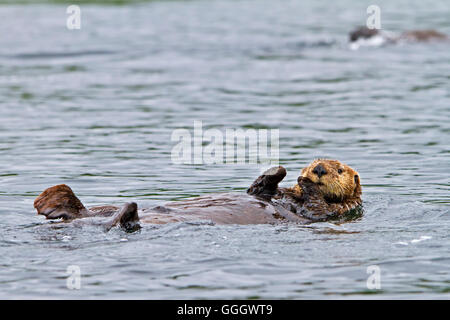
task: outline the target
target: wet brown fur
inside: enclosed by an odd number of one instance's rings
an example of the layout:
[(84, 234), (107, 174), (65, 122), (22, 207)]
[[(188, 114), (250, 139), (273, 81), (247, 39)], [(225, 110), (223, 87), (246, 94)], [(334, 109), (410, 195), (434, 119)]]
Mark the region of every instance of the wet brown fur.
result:
[(407, 31), (403, 33), (402, 33), (401, 37), (410, 40), (422, 42), (425, 42), (433, 40), (444, 40), (448, 39), (447, 35), (444, 34), (434, 30), (415, 30), (411, 31)]

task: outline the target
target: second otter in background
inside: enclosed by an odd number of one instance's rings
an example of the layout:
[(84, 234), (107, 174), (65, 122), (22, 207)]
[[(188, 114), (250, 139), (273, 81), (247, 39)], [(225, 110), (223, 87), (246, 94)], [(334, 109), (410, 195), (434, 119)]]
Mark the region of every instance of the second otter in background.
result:
[(415, 30), (398, 33), (382, 30), (374, 29), (370, 29), (364, 26), (361, 26), (349, 33), (349, 41), (351, 44), (353, 49), (356, 49), (360, 46), (377, 46), (386, 43), (409, 42), (418, 42), (441, 41), (449, 39), (447, 35), (434, 30)]

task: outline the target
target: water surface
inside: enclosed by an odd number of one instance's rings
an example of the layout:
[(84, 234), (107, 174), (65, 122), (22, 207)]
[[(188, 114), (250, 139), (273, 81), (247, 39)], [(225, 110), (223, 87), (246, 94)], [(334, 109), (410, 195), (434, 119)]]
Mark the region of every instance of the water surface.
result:
[[(82, 30), (67, 31), (65, 5), (42, 2), (24, 5), (5, 4), (0, 6), (0, 101), (0, 298), (138, 298), (303, 298), (326, 299), (361, 298), (449, 298), (450, 284), (449, 220), (450, 44), (417, 44), (348, 50), (347, 31), (365, 22), (368, 1), (340, 1), (336, 3), (312, 1), (122, 1), (122, 6), (82, 3)], [(265, 165), (178, 165), (171, 163), (171, 133), (178, 128), (192, 129), (195, 120), (201, 120), (207, 128), (253, 128), (280, 129), (280, 163), (289, 170), (283, 186), (294, 185), (301, 168), (317, 157), (337, 158), (358, 170), (362, 179), (365, 215), (357, 221), (340, 225), (321, 223), (305, 226), (292, 225), (214, 226), (207, 223), (145, 226), (139, 233), (128, 234), (116, 228), (107, 234), (93, 226), (79, 227), (50, 223), (34, 213), (33, 199), (48, 186), (63, 183), (70, 185), (86, 205), (135, 201), (142, 207), (213, 192), (244, 191)], [(450, 6), (448, 1), (413, 1), (380, 1), (383, 29), (398, 30), (433, 28), (450, 35)], [(66, 283), (68, 265), (79, 265), (82, 275), (81, 290), (68, 290)], [(369, 265), (379, 265), (381, 272), (381, 290), (369, 290), (366, 285)]]

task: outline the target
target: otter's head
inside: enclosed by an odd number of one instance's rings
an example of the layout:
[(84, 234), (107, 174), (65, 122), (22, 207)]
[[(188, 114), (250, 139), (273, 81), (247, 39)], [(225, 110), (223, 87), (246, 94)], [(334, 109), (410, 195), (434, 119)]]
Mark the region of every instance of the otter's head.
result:
[(361, 195), (361, 187), (360, 178), (358, 172), (346, 165), (336, 160), (318, 159), (313, 161), (310, 165), (302, 169), (301, 176), (310, 179), (313, 183), (317, 184), (319, 189), (322, 193), (327, 201), (334, 202), (341, 202), (351, 198), (359, 198)]
[(370, 29), (364, 26), (365, 27), (359, 27), (353, 31), (351, 33), (350, 31), (349, 38), (350, 42), (355, 42), (360, 39), (368, 39), (378, 34), (380, 32), (376, 29)]
[(62, 184), (47, 189), (37, 197), (34, 202), (34, 206), (39, 214), (45, 215), (47, 219), (56, 219), (61, 218), (65, 220), (68, 220), (82, 217), (87, 210), (73, 192), (67, 185)]

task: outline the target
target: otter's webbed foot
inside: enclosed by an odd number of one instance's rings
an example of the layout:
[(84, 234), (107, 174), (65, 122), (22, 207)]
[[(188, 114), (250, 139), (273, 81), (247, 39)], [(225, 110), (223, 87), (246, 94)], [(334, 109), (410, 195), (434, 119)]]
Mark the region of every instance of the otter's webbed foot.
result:
[(120, 211), (115, 214), (109, 222), (105, 224), (105, 231), (109, 231), (113, 227), (119, 224), (121, 228), (128, 232), (133, 232), (138, 230), (141, 228), (139, 223), (138, 208), (136, 203), (132, 202), (133, 203), (127, 203), (122, 207)]
[(70, 187), (64, 184), (59, 185), (48, 188), (37, 197), (34, 202), (34, 207), (37, 211), (38, 214), (43, 215), (48, 219), (56, 219), (61, 218), (65, 220), (69, 220), (88, 216), (88, 211), (81, 202), (75, 195)]
[(286, 175), (286, 169), (281, 166), (273, 167), (267, 170), (253, 182), (253, 183), (247, 190), (248, 194), (257, 196), (269, 199), (277, 193), (278, 185), (283, 179)]

